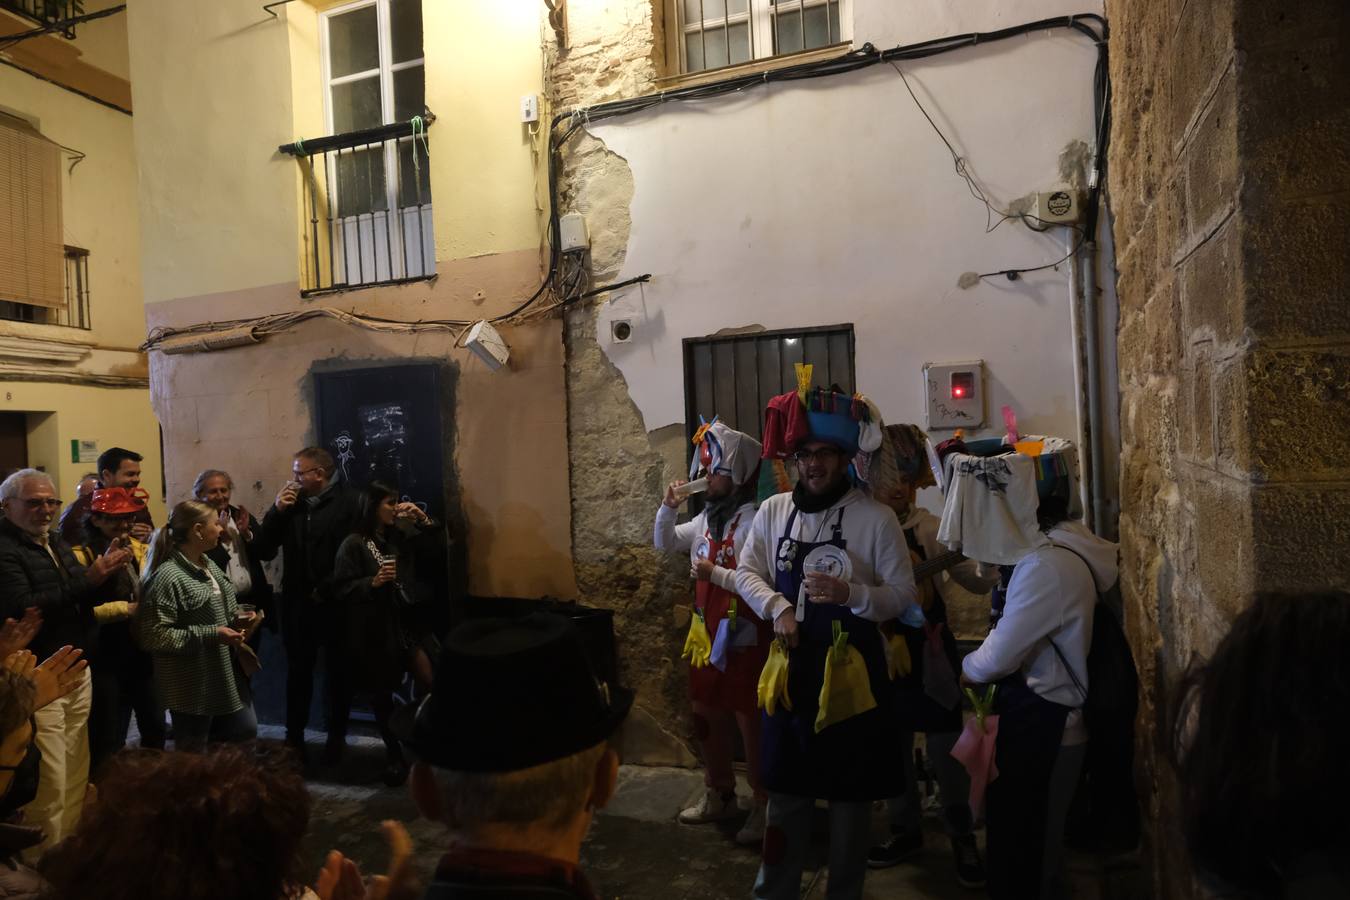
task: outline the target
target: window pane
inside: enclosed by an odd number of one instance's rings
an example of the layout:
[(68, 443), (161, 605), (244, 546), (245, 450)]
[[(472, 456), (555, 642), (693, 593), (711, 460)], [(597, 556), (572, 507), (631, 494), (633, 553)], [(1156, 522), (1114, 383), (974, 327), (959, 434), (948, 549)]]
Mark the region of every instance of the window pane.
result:
[(344, 218), (385, 210), (387, 206), (384, 154), (382, 147), (377, 145), (372, 147), (338, 153), (336, 161), (338, 216)]
[(804, 49), (802, 31), (802, 15), (800, 9), (776, 13), (775, 21), (777, 36), (776, 53), (781, 54), (797, 52)]
[(703, 39), (701, 33), (695, 32), (686, 35), (686, 62), (687, 70), (691, 72), (705, 69), (703, 54)]
[(328, 17), (330, 76), (337, 77), (378, 68), (379, 60), (377, 14), (376, 6), (372, 5), (345, 13)]
[(809, 7), (806, 11), (805, 17), (806, 33), (806, 49), (825, 46), (839, 41), (837, 4), (829, 3), (829, 32), (826, 27), (827, 18), (826, 5)]
[(730, 13), (733, 15), (740, 13), (747, 13), (749, 8), (749, 0), (730, 0), (728, 5)]
[(710, 27), (705, 29), (703, 36), (704, 42), (703, 49), (705, 56), (705, 68), (710, 69), (728, 65), (726, 36), (721, 27)]
[(331, 86), (333, 130), (337, 134), (383, 125), (379, 79), (378, 75), (367, 78)]
[(394, 121), (406, 121), (415, 116), (424, 115), (424, 67), (420, 65), (393, 72), (394, 102)]
[(735, 64), (750, 61), (750, 48), (749, 23), (732, 24), (728, 29), (728, 36), (730, 43), (730, 63)]
[(390, 8), (391, 20), (391, 37), (393, 62), (397, 63), (422, 58), (423, 54), (422, 35), (422, 0), (391, 0)]
[(398, 147), (399, 169), (399, 181), (398, 202), (400, 208), (416, 207), (420, 204), (425, 205), (431, 202), (430, 180), (429, 176), (430, 168), (426, 149), (419, 138), (416, 142), (416, 167), (414, 163), (414, 140), (400, 141)]

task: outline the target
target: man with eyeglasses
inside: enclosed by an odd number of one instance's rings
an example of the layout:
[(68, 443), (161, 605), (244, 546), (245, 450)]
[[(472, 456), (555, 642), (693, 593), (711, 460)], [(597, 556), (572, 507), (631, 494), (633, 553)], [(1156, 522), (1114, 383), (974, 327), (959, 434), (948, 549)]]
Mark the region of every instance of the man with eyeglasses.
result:
[(763, 718), (763, 780), (769, 795), (761, 865), (752, 896), (785, 900), (800, 897), (802, 868), (810, 847), (812, 813), (817, 799), (830, 801), (829, 898), (861, 898), (866, 867), (873, 802), (901, 792), (900, 767), (895, 764), (900, 745), (899, 724), (886, 703), (890, 682), (880, 622), (894, 620), (916, 601), (916, 589), (907, 547), (895, 512), (854, 488), (849, 465), (859, 449), (860, 428), (865, 421), (872, 431), (881, 424), (870, 420), (870, 403), (843, 393), (812, 391), (803, 402), (794, 394), (788, 402), (802, 403), (807, 431), (786, 448), (799, 476), (795, 489), (767, 499), (760, 507), (737, 567), (737, 593), (767, 621), (787, 650), (786, 693)]
[(359, 517), (357, 492), (339, 478), (333, 456), (320, 447), (306, 447), (295, 454), (291, 469), (292, 479), (283, 486), (259, 527), (256, 543), (259, 558), (267, 558), (279, 546), (284, 552), (282, 583), (282, 634), (287, 656), (286, 741), (305, 759), (304, 734), (312, 699), (314, 671), (320, 647), (325, 648), (328, 695), (328, 737), (324, 761), (332, 766), (340, 761), (345, 742), (351, 695), (347, 689), (347, 663), (335, 649), (345, 626), (345, 616), (332, 591), (337, 546), (354, 530)]
[[(46, 659), (66, 645), (91, 654), (99, 631), (93, 611), (95, 589), (128, 562), (131, 551), (117, 545), (85, 567), (78, 563), (68, 544), (52, 528), (62, 504), (48, 475), (32, 468), (17, 471), (0, 483), (0, 503), (5, 513), (0, 525), (0, 619), (20, 619), (28, 609), (36, 608), (42, 615), (42, 625), (29, 647), (39, 659)], [(88, 679), (77, 689), (35, 713), (37, 733), (36, 743), (42, 753), (39, 786), (35, 800), (25, 808), (27, 822), (42, 828), (46, 840), (34, 851), (40, 853), (72, 831), (78, 820), (87, 788), (90, 763), (88, 725), (92, 694)]]

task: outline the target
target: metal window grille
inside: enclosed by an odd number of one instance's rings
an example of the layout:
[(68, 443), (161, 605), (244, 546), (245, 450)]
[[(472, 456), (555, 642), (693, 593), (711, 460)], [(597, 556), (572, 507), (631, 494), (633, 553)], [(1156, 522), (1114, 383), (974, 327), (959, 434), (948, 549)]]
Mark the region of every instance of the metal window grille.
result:
[[(435, 271), (435, 248), (433, 235), (428, 142), (424, 132), (414, 137), (411, 122), (398, 123), (285, 145), (279, 151), (296, 157), (303, 174), (303, 213), (307, 220), (302, 267), (302, 296), (366, 286), (404, 283), (431, 278)], [(435, 117), (429, 113), (423, 118), (428, 127)]]
[(15, 302), (0, 302), (0, 319), (6, 320), (71, 327), (87, 330), (91, 329), (88, 264), (89, 250), (66, 245), (64, 257), (65, 277), (65, 306), (52, 308)]
[(796, 388), (795, 363), (813, 364), (813, 384), (821, 386), (838, 385), (844, 392), (853, 393), (855, 380), (853, 326), (846, 324), (805, 329), (774, 331), (743, 335), (685, 339), (683, 343), (687, 433), (691, 439), (702, 416), (710, 420), (714, 414), (728, 426), (759, 439), (762, 435), (764, 409), (771, 398)]
[(695, 72), (823, 47), (843, 41), (841, 0), (674, 0), (678, 27), (678, 50), (684, 72)]

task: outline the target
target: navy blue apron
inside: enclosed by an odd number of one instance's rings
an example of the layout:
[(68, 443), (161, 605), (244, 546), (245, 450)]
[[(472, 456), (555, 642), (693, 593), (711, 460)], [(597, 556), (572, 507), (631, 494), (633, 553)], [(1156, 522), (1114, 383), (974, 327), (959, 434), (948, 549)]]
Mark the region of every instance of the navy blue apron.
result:
[[(890, 689), (881, 637), (876, 623), (859, 618), (843, 605), (806, 603), (804, 620), (798, 624), (798, 646), (789, 651), (788, 693), (794, 709), (789, 712), (781, 706), (773, 716), (764, 713), (762, 742), (763, 782), (768, 791), (804, 797), (842, 801), (867, 801), (898, 796), (903, 792), (902, 767), (896, 764), (901, 748), (899, 723), (885, 702)], [(832, 642), (832, 624), (839, 621), (851, 644), (865, 660), (876, 708), (829, 726), (818, 734), (814, 731), (828, 650)], [(803, 580), (805, 558), (812, 549), (826, 545), (847, 549), (842, 534), (843, 507), (837, 511), (830, 540), (804, 543), (791, 537), (799, 510), (794, 506), (775, 550), (775, 589), (792, 603), (798, 598)]]

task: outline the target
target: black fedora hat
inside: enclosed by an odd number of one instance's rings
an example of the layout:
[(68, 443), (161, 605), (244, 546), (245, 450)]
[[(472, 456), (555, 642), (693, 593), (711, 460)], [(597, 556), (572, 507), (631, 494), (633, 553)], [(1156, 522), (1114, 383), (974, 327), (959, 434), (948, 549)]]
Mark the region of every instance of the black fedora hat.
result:
[(448, 635), (438, 661), (432, 691), (415, 709), (407, 708), (390, 725), (416, 758), (436, 767), (465, 772), (504, 772), (520, 770), (567, 757), (607, 740), (617, 729), (632, 707), (633, 692), (599, 680), (576, 626), (564, 616), (536, 612), (523, 617), (478, 619), (462, 624)]

